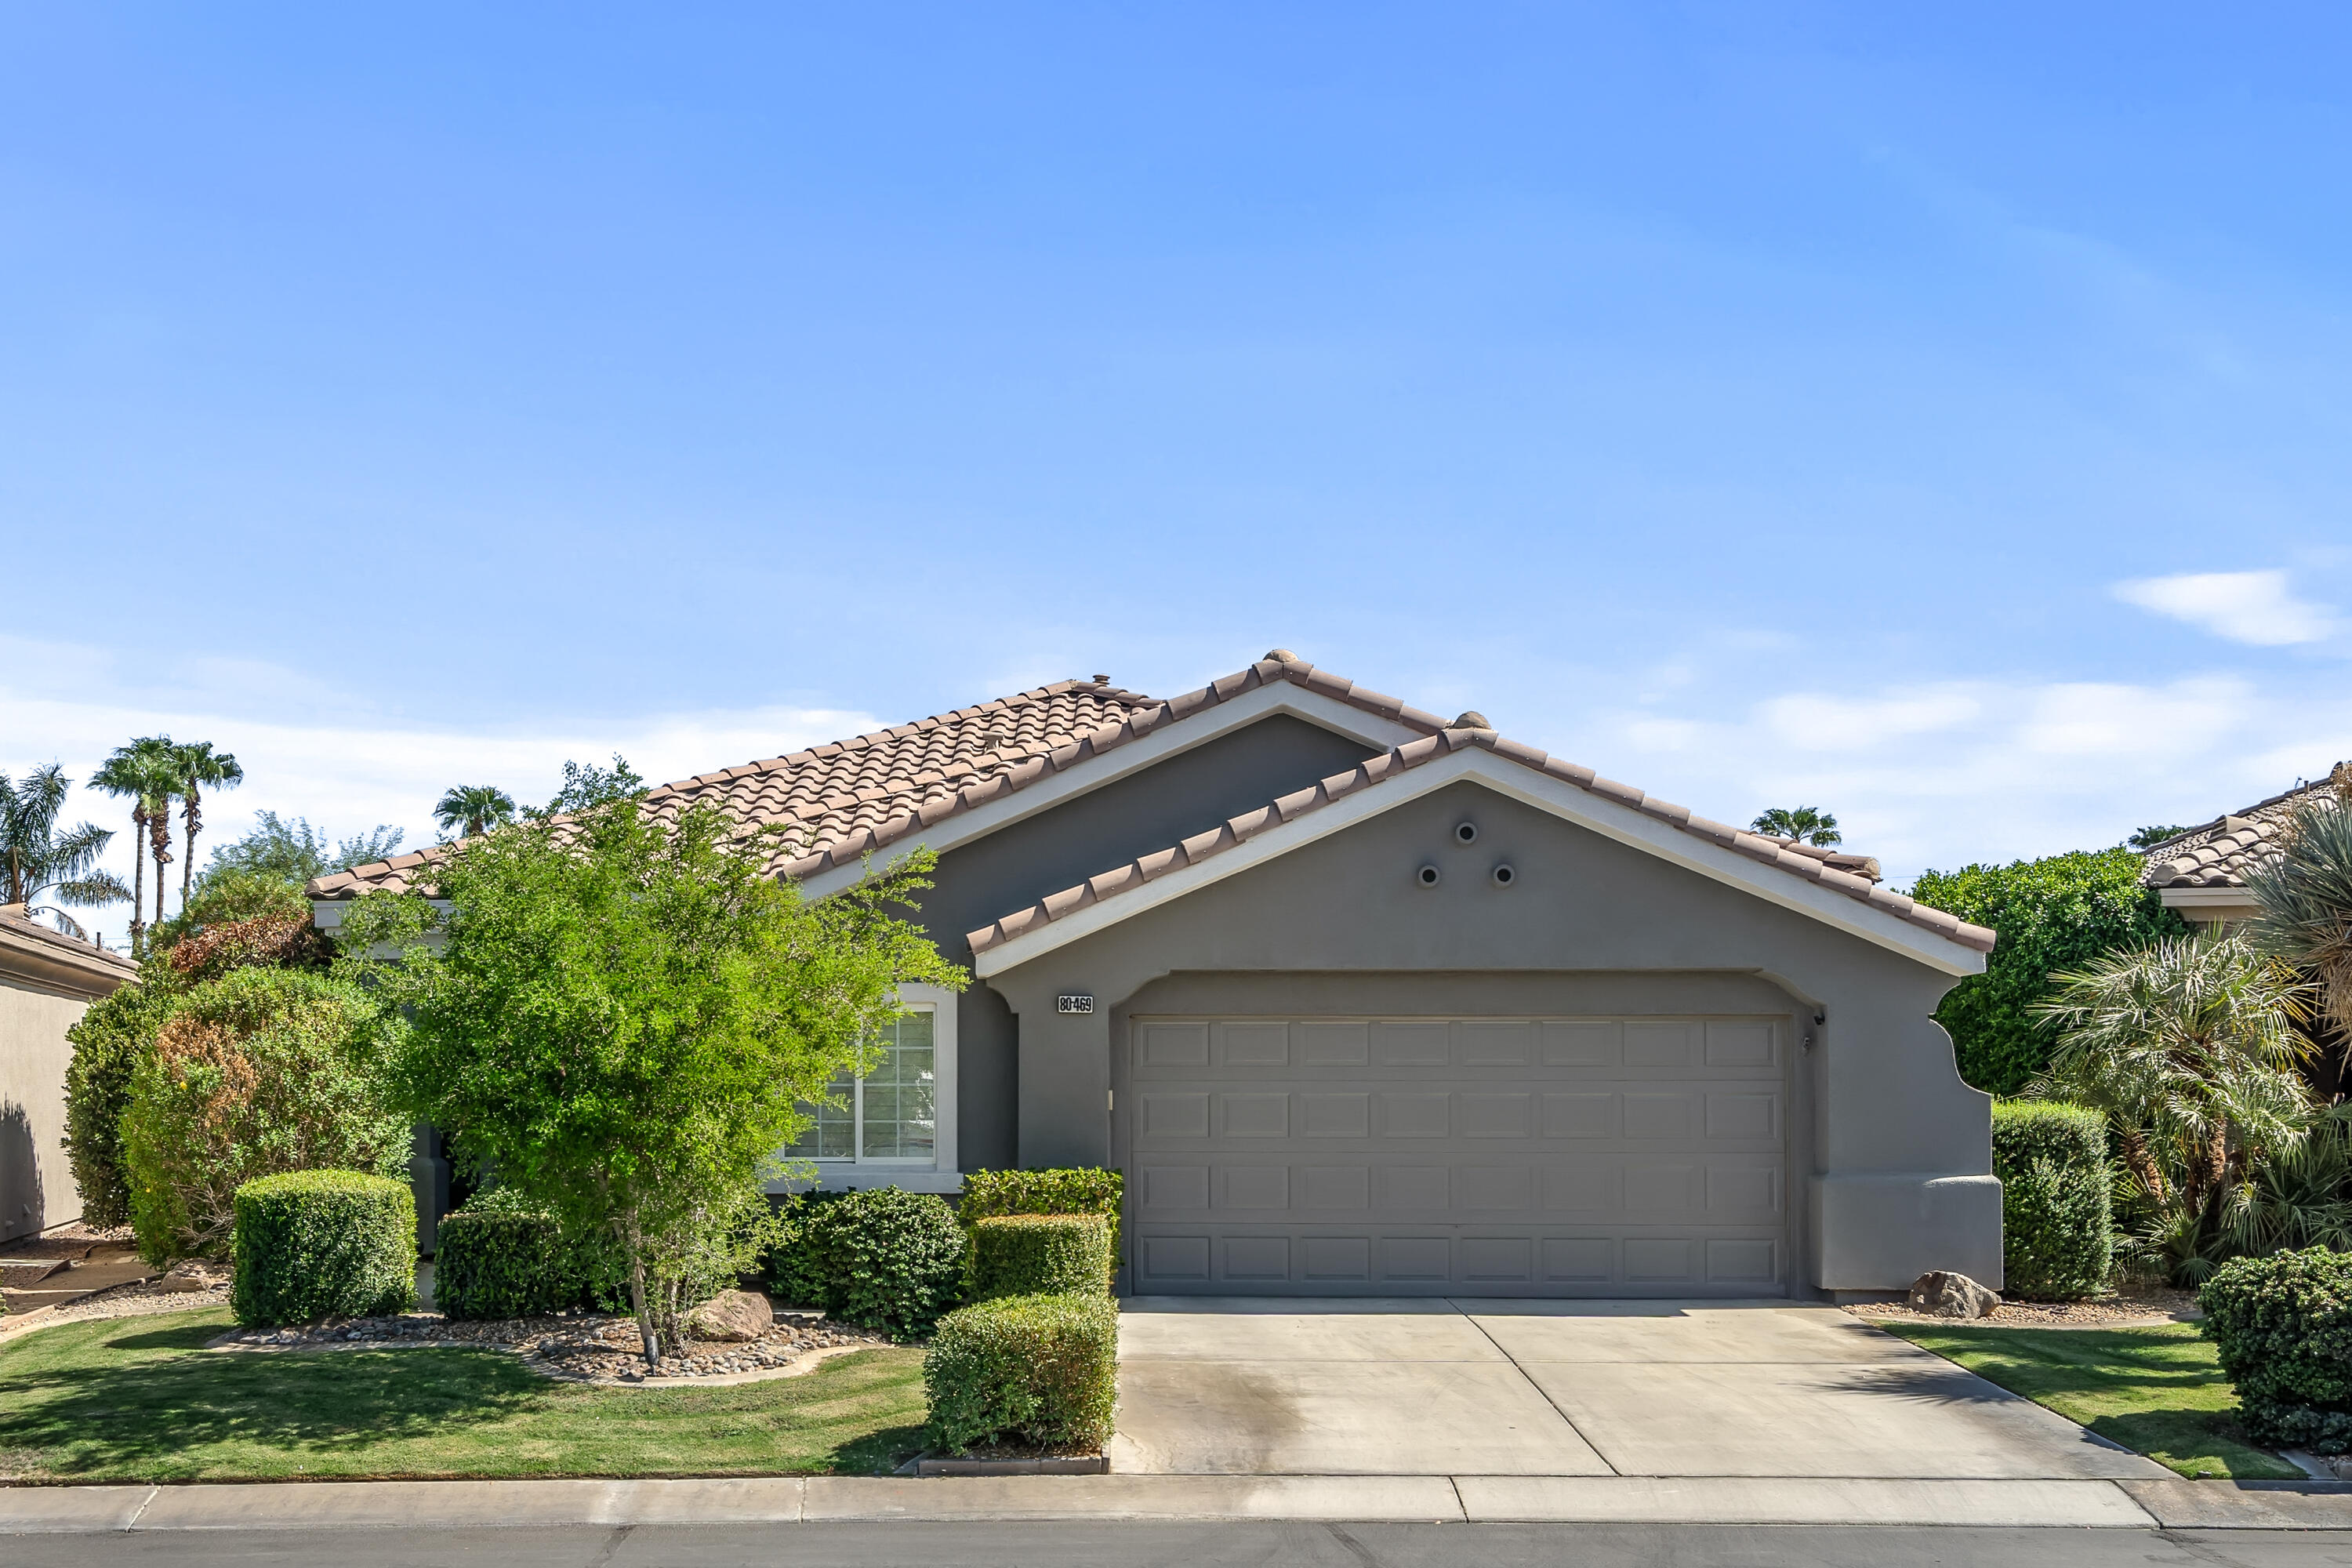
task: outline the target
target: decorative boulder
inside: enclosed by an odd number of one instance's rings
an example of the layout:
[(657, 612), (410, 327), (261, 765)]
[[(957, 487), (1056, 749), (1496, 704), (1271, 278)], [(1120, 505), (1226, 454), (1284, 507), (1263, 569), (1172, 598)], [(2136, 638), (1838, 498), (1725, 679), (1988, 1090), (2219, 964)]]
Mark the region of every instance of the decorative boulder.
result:
[(2002, 1299), (2000, 1295), (1963, 1274), (1932, 1270), (1920, 1276), (1909, 1289), (1908, 1303), (1914, 1310), (1946, 1318), (1974, 1319), (1990, 1316)]
[(769, 1298), (761, 1293), (737, 1289), (724, 1291), (688, 1313), (686, 1325), (691, 1337), (709, 1342), (739, 1342), (759, 1340), (769, 1331), (773, 1322), (773, 1310)]
[(231, 1277), (228, 1268), (205, 1260), (190, 1258), (175, 1262), (158, 1282), (157, 1288), (161, 1292), (172, 1293), (205, 1291), (228, 1282)]

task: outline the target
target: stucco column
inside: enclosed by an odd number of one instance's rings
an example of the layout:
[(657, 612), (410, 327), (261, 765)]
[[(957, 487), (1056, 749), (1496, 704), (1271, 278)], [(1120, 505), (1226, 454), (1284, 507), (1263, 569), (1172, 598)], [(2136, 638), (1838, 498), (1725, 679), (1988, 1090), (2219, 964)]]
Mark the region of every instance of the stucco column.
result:
[(1085, 976), (1057, 976), (1045, 983), (1025, 981), (999, 988), (1016, 1016), (1019, 1033), (1018, 1156), (1022, 1167), (1105, 1166), (1111, 1163), (1109, 1102), (1109, 999), (1097, 995), (1092, 1014), (1066, 1015), (1056, 1011), (1061, 994), (1095, 995)]

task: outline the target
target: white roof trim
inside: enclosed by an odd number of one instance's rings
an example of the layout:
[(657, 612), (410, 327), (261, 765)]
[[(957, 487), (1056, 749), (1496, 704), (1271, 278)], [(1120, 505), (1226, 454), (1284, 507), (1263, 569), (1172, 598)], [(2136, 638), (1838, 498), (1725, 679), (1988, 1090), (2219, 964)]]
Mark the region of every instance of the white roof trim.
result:
[(1486, 750), (1472, 746), (1354, 792), (1207, 858), (1039, 925), (979, 953), (975, 972), (984, 979), (1013, 969), (1102, 930), (1356, 825), (1458, 781), (1468, 779), (1549, 814), (1874, 943), (1950, 975), (1964, 976), (1983, 972), (1985, 955), (1835, 889), (1821, 887)]
[[(1273, 715), (1286, 714), (1360, 742), (1373, 754), (1423, 738), (1423, 732), (1286, 680), (1273, 680), (1248, 692), (1162, 723), (1145, 737), (1121, 744), (1029, 786), (945, 818), (931, 827), (886, 845), (875, 857), (885, 863), (920, 846), (942, 853), (1061, 805), (1072, 799)], [(862, 865), (852, 862), (802, 879), (802, 893), (812, 899), (826, 897), (854, 884), (865, 874)]]
[(2242, 887), (2188, 887), (2158, 889), (2161, 902), (2167, 907), (2178, 909), (2242, 909), (2252, 911), (2259, 907), (2251, 890)]

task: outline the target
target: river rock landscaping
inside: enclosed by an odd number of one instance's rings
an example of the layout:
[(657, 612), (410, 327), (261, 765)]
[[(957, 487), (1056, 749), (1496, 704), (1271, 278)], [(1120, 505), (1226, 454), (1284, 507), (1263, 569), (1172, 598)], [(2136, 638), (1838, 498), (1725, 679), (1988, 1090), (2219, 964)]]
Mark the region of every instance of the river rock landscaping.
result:
[(742, 1380), (748, 1376), (783, 1375), (813, 1364), (812, 1356), (889, 1345), (888, 1336), (871, 1331), (807, 1317), (778, 1323), (755, 1341), (728, 1342), (690, 1342), (686, 1355), (666, 1357), (649, 1372), (642, 1353), (635, 1318), (592, 1313), (481, 1321), (453, 1321), (435, 1313), (424, 1312), (275, 1329), (238, 1330), (221, 1335), (206, 1348), (245, 1352), (396, 1348), (405, 1346), (458, 1346), (514, 1352), (532, 1369), (551, 1377), (614, 1385)]

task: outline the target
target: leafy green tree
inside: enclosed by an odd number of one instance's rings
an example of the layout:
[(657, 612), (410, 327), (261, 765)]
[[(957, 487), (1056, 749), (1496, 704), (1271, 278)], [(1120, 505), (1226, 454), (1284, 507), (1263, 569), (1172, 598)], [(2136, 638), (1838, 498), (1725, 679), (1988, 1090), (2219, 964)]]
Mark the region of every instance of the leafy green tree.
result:
[(2052, 973), (2083, 966), (2112, 950), (2141, 948), (2163, 936), (2187, 934), (2189, 926), (2138, 881), (2142, 860), (2126, 848), (2075, 852), (2001, 866), (1973, 864), (1952, 872), (1926, 871), (1909, 890), (1916, 900), (2000, 933), (1984, 973), (1963, 980), (1946, 997), (1935, 1016), (1954, 1039), (1959, 1071), (1966, 1082), (2000, 1096), (2015, 1095), (2045, 1066), (2053, 1040), (2031, 1008), (2049, 993)]
[(258, 812), (256, 826), (232, 844), (214, 847), (208, 866), (199, 874), (182, 913), (155, 926), (152, 944), (158, 952), (169, 948), (193, 931), (267, 915), (308, 919), (310, 911), (303, 886), (314, 877), (388, 858), (396, 851), (404, 834), (388, 825), (334, 842), (302, 817), (286, 819), (270, 811)]
[(143, 952), (146, 926), (144, 888), (146, 860), (142, 842), (155, 817), (167, 814), (176, 778), (172, 760), (173, 743), (167, 735), (137, 738), (114, 751), (91, 777), (89, 786), (117, 798), (130, 800), (133, 830), (132, 853), (134, 874), (131, 938), (133, 955)]
[(2145, 1249), (2163, 1258), (2176, 1282), (2193, 1282), (2230, 1252), (2231, 1223), (2249, 1203), (2254, 1173), (2269, 1157), (2300, 1144), (2316, 1110), (2297, 1069), (2310, 1045), (2298, 1028), (2309, 989), (2289, 966), (2260, 955), (2241, 934), (2164, 937), (2149, 947), (2111, 954), (2051, 976), (2053, 992), (2029, 1010), (2059, 1028), (2057, 1044), (2032, 1092), (2104, 1111), (2116, 1133), (2134, 1194), (2153, 1215), (2141, 1238)]
[(244, 772), (233, 754), (217, 751), (209, 741), (173, 744), (172, 755), (183, 805), (184, 846), (181, 911), (186, 913), (194, 863), (194, 846), (202, 826), (201, 799), (203, 788), (231, 788), (244, 780)]
[(1769, 808), (1758, 816), (1751, 824), (1751, 831), (1826, 848), (1843, 842), (1834, 816), (1810, 805), (1801, 805), (1790, 808)]
[(2126, 840), (2126, 846), (2135, 850), (2145, 852), (2162, 843), (2189, 831), (2189, 827), (2178, 825), (2152, 825), (2137, 829)]
[[(132, 892), (97, 863), (113, 834), (89, 822), (60, 832), (56, 822), (72, 785), (54, 763), (15, 781), (0, 773), (0, 904), (21, 906), (28, 918), (35, 913), (49, 913), (61, 931), (79, 937), (87, 934), (62, 906), (97, 907), (130, 899)], [(46, 893), (55, 901), (47, 905), (36, 902)]]
[[(714, 1252), (744, 1268), (765, 1206), (759, 1191), (835, 1078), (864, 1068), (903, 982), (961, 985), (963, 978), (900, 913), (928, 884), (929, 853), (911, 856), (852, 889), (814, 904), (760, 868), (765, 844), (738, 842), (728, 816), (704, 806), (667, 824), (644, 812), (626, 768), (571, 770), (557, 805), (506, 830), (457, 844), (433, 873), (442, 914), (420, 894), (370, 893), (355, 902), (341, 935), (345, 966), (361, 972), (409, 1018), (394, 1063), (410, 1109), (575, 1234), (601, 1228), (626, 1253), (631, 1300), (649, 1362), (679, 1344), (688, 1281), (709, 1277)], [(398, 952), (397, 961), (370, 961), (382, 943)]]
[(447, 790), (436, 805), (436, 825), (444, 831), (476, 837), (493, 827), (504, 826), (512, 821), (517, 812), (516, 804), (505, 791), (490, 785), (457, 785)]

